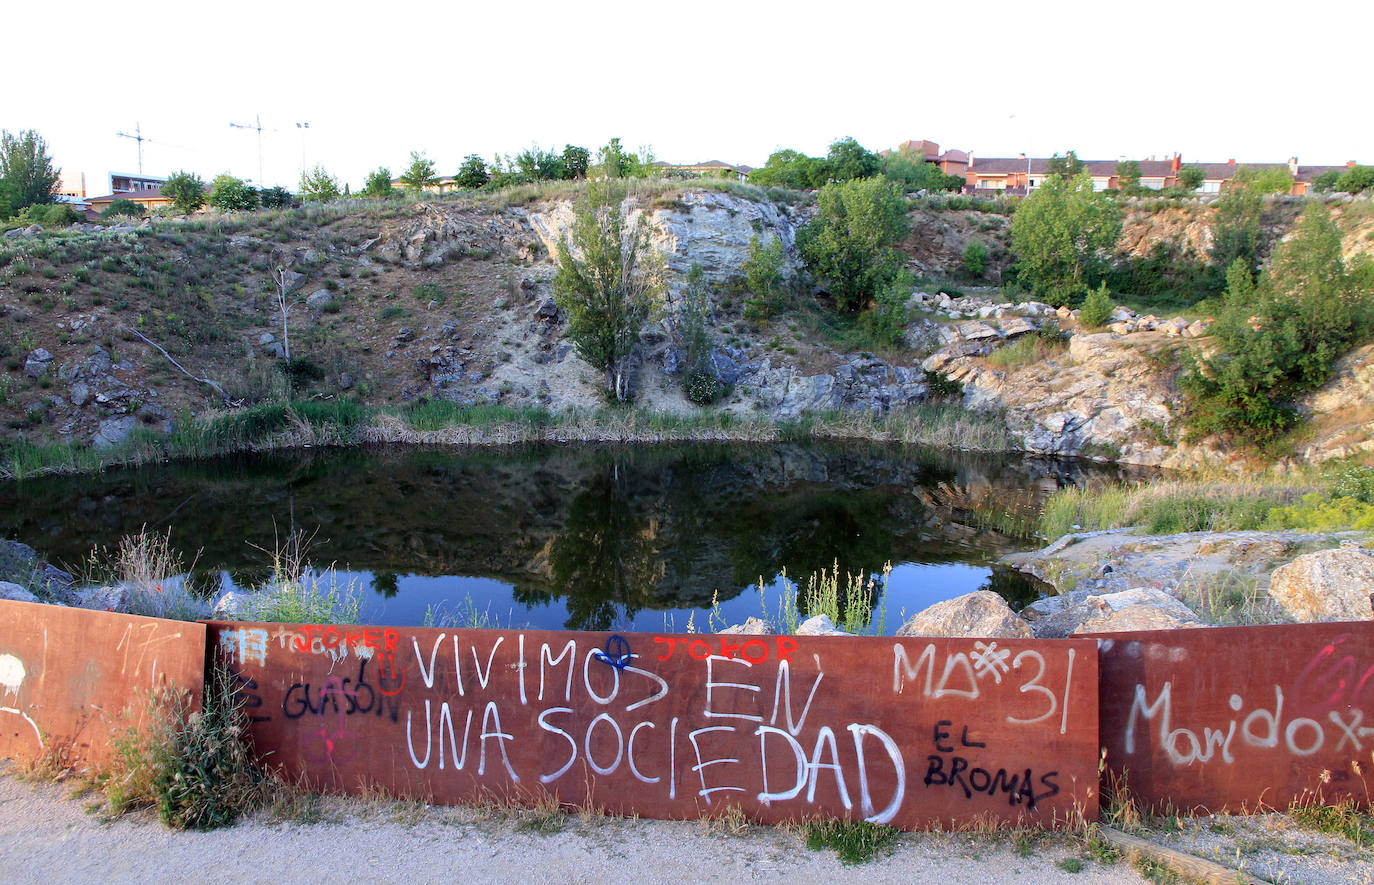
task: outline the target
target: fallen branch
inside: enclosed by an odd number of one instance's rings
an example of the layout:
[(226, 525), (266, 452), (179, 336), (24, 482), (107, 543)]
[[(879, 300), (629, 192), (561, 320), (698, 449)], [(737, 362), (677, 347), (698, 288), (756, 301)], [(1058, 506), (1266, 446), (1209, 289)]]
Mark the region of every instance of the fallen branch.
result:
[(185, 368), (162, 347), (139, 332), (135, 329), (125, 326), (121, 328), (131, 332), (146, 343), (158, 350), (176, 368), (193, 380), (211, 387), (221, 396), (227, 407), (235, 408), (243, 405), (242, 401), (232, 400), (218, 383), (210, 379), (197, 376)]
[(1143, 856), (1172, 870), (1190, 880), (1216, 885), (1260, 885), (1264, 880), (1258, 880), (1242, 872), (1193, 855), (1183, 853), (1148, 841), (1109, 827), (1099, 826), (1098, 830), (1103, 840), (1115, 846), (1128, 856)]

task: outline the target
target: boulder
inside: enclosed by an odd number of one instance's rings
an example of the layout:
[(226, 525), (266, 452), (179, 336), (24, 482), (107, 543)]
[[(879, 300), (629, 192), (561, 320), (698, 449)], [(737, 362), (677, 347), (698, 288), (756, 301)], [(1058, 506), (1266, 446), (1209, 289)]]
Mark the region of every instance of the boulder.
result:
[(402, 327), (394, 337), (394, 341), (403, 343), (411, 341), (416, 337), (413, 329), (406, 327)]
[(84, 406), (87, 401), (91, 398), (91, 393), (88, 385), (83, 382), (76, 382), (70, 386), (70, 400), (73, 406), (79, 407)]
[(1374, 618), (1370, 597), (1374, 592), (1374, 556), (1365, 550), (1344, 548), (1321, 551), (1300, 556), (1273, 572), (1268, 593), (1294, 619), (1301, 622), (1363, 620)]
[(29, 602), (40, 602), (39, 598), (34, 594), (19, 584), (5, 581), (0, 581), (0, 599), (12, 601)]
[(93, 610), (122, 612), (127, 610), (130, 588), (122, 583), (118, 585), (90, 587), (78, 590), (76, 594), (76, 606)]
[(937, 603), (912, 616), (897, 632), (897, 636), (982, 637), (1006, 638), (1031, 638), (1030, 626), (1014, 613), (1003, 598), (993, 591), (981, 590)]
[(730, 626), (719, 631), (723, 634), (766, 635), (774, 633), (769, 624), (761, 619), (754, 617), (749, 617), (744, 624)]
[(132, 415), (124, 415), (107, 419), (100, 422), (98, 430), (92, 441), (93, 446), (98, 449), (112, 448), (125, 442), (133, 432), (138, 424), (138, 419)]
[(1000, 337), (996, 329), (981, 321), (970, 321), (958, 324), (956, 331), (962, 341), (994, 340)]
[(1204, 626), (1202, 620), (1183, 603), (1166, 593), (1152, 588), (1134, 588), (1114, 593), (1087, 596), (1055, 613), (1040, 617), (1030, 623), (1035, 638), (1059, 638), (1088, 633), (1173, 629)]
[(303, 287), (307, 279), (306, 275), (293, 271), (285, 271), (284, 276), (285, 288), (288, 293), (292, 293), (297, 291)]
[(277, 339), (276, 339), (274, 334), (270, 332), (265, 332), (260, 335), (257, 343), (260, 346), (266, 346), (275, 343)]
[(334, 301), (334, 295), (327, 289), (321, 288), (310, 294), (307, 298), (307, 308), (312, 311), (317, 312), (325, 311)]
[(794, 632), (796, 636), (847, 636), (852, 635), (836, 628), (834, 624), (827, 615), (817, 615), (801, 623)]
[(54, 355), (42, 347), (31, 352), (27, 357), (24, 368), (26, 374), (35, 379), (40, 378), (47, 373), (54, 359)]

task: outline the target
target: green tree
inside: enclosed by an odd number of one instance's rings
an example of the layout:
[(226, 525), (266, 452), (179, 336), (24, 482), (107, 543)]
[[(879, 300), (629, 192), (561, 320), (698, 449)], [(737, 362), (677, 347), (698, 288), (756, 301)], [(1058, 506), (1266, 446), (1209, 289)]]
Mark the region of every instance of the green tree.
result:
[(0, 219), (7, 219), (19, 211), (17, 193), (13, 186), (2, 178), (0, 178)]
[(244, 211), (256, 209), (259, 203), (257, 191), (239, 179), (226, 173), (218, 176), (212, 181), (208, 201), (211, 206), (226, 211)]
[(590, 155), (586, 148), (567, 144), (562, 154), (563, 170), (563, 177), (568, 180), (573, 180), (585, 178), (589, 169)]
[(1191, 401), (1190, 432), (1194, 438), (1213, 433), (1230, 433), (1260, 445), (1273, 442), (1299, 420), (1292, 400), (1326, 382), (1335, 359), (1370, 334), (1370, 309), (1374, 283), (1362, 267), (1348, 268), (1342, 260), (1341, 233), (1324, 205), (1313, 203), (1308, 206), (1290, 238), (1277, 247), (1269, 266), (1256, 284), (1240, 258), (1228, 270), (1225, 303), (1212, 332), (1216, 347), (1183, 378), (1183, 386)]
[(1047, 168), (1048, 175), (1058, 175), (1067, 179), (1072, 179), (1085, 169), (1084, 163), (1077, 158), (1075, 151), (1071, 150), (1062, 157), (1057, 153), (1048, 161)]
[(597, 167), (602, 175), (609, 178), (623, 178), (633, 176), (638, 168), (638, 158), (624, 149), (619, 137), (614, 137), (598, 151)]
[(260, 205), (265, 209), (284, 209), (292, 207), (294, 200), (291, 192), (280, 186), (276, 186), (264, 189), (259, 193)]
[(1094, 192), (1092, 178), (1085, 169), (1070, 179), (1053, 173), (1022, 203), (1013, 216), (1011, 230), (1011, 246), (1017, 260), (1018, 279), (1031, 288), (1037, 296), (1057, 306), (1066, 305), (1087, 288), (1087, 277), (1103, 263), (1103, 258), (1114, 248), (1122, 228), (1121, 212), (1117, 203), (1104, 193)]
[(1256, 272), (1262, 240), (1261, 218), (1263, 207), (1263, 198), (1259, 191), (1249, 186), (1246, 178), (1238, 176), (1217, 200), (1211, 252), (1212, 266), (1219, 272), (1223, 269), (1229, 269), (1237, 259), (1242, 260), (1252, 275)]
[(1317, 192), (1329, 192), (1337, 189), (1338, 184), (1341, 177), (1341, 171), (1330, 169), (1314, 177), (1311, 182), (1313, 190)]
[(142, 218), (146, 211), (143, 206), (128, 199), (121, 198), (113, 200), (110, 204), (101, 214), (102, 218), (124, 217), (129, 218)]
[(470, 154), (464, 160), (455, 178), (455, 182), (461, 187), (472, 189), (480, 188), (486, 185), (491, 177), (485, 161), (480, 155)]
[(300, 192), (306, 200), (318, 202), (331, 202), (339, 199), (342, 194), (338, 178), (328, 173), (322, 165), (317, 165), (312, 169), (303, 173), (300, 182)]
[(61, 172), (53, 168), (46, 143), (34, 130), (23, 130), (16, 135), (6, 131), (0, 131), (0, 180), (6, 184), (12, 211), (18, 211), (28, 206), (54, 203)]
[(962, 263), (965, 274), (971, 278), (978, 279), (982, 278), (986, 271), (988, 260), (988, 248), (979, 240), (974, 239), (969, 241), (962, 255)]
[(1336, 190), (1352, 194), (1360, 193), (1374, 186), (1374, 166), (1355, 165), (1349, 168), (1341, 174), (1335, 185)]
[(1242, 187), (1260, 195), (1271, 194), (1286, 194), (1290, 192), (1294, 178), (1286, 166), (1266, 166), (1262, 167), (1243, 167), (1237, 170), (1231, 181), (1230, 188)]
[(367, 175), (360, 196), (377, 199), (389, 198), (395, 196), (397, 192), (392, 185), (392, 176), (389, 167), (380, 167)]
[(558, 268), (553, 283), (555, 301), (568, 315), (570, 336), (581, 358), (604, 373), (608, 391), (623, 403), (631, 396), (631, 380), (626, 363), (637, 345), (640, 330), (649, 312), (652, 299), (661, 290), (659, 267), (645, 255), (647, 234), (638, 222), (628, 226), (622, 205), (628, 188), (614, 179), (591, 180), (575, 207), (570, 241), (566, 236), (558, 247)]
[(1141, 167), (1139, 162), (1135, 160), (1120, 160), (1116, 165), (1115, 172), (1122, 190), (1133, 190), (1139, 186), (1141, 175)]
[(829, 282), (836, 306), (841, 310), (857, 312), (869, 305), (880, 290), (894, 279), (903, 262), (903, 255), (892, 247), (908, 230), (905, 199), (898, 186), (877, 177), (828, 184), (818, 193), (818, 217), (799, 233), (798, 241), (806, 265), (816, 277)]
[(173, 207), (182, 214), (190, 214), (202, 208), (206, 202), (206, 190), (205, 183), (198, 175), (185, 171), (178, 171), (169, 176), (161, 189), (163, 195), (171, 198)]
[(853, 137), (845, 137), (832, 143), (824, 163), (829, 180), (840, 182), (876, 176), (881, 172), (881, 164), (877, 156), (862, 146)]
[(401, 175), (399, 180), (410, 190), (417, 193), (438, 184), (439, 178), (436, 172), (435, 164), (420, 152), (412, 151), (410, 155), (410, 164), (406, 171)]
[(1079, 319), (1086, 328), (1099, 328), (1105, 325), (1111, 319), (1115, 306), (1112, 301), (1110, 292), (1105, 281), (1086, 296), (1079, 315)]
[(774, 152), (769, 156), (764, 166), (750, 173), (750, 182), (765, 187), (776, 186), (800, 190), (820, 188), (826, 183), (825, 161), (805, 155), (795, 150), (785, 149)]
[(1202, 167), (1195, 165), (1186, 165), (1181, 167), (1178, 174), (1179, 186), (1189, 191), (1195, 191), (1202, 186), (1206, 173)]
[(748, 256), (742, 267), (749, 295), (746, 299), (744, 317), (750, 320), (766, 320), (784, 307), (785, 289), (783, 271), (783, 245), (780, 239), (772, 238), (764, 246), (756, 234), (751, 239), (748, 249)]
[(557, 180), (565, 177), (562, 155), (536, 146), (532, 146), (516, 155), (513, 162), (522, 174), (531, 181), (546, 180)]
[(905, 192), (924, 191), (942, 191), (955, 190), (963, 187), (965, 181), (961, 176), (944, 174), (935, 164), (926, 162), (922, 154), (903, 151), (895, 151), (887, 154), (881, 158), (881, 173), (887, 178), (901, 185)]

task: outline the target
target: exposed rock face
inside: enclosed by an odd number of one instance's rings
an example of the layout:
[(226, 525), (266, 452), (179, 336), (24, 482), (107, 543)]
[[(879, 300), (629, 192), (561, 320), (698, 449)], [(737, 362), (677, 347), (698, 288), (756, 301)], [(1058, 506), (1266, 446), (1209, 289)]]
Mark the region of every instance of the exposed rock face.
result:
[(1303, 555), (1275, 570), (1271, 578), (1269, 594), (1294, 619), (1301, 622), (1363, 620), (1374, 618), (1374, 608), (1371, 597), (1374, 592), (1374, 556), (1361, 549), (1342, 548)]
[(1073, 635), (1092, 633), (1171, 629), (1205, 626), (1202, 620), (1183, 603), (1166, 593), (1153, 588), (1134, 588), (1129, 590), (1103, 595), (1085, 595), (1076, 600), (1071, 598), (1066, 606), (1057, 612), (1038, 618), (1031, 622), (1031, 630), (1037, 638), (1062, 638)]
[(1000, 595), (984, 589), (937, 603), (911, 617), (897, 632), (897, 636), (983, 637), (1006, 638), (1031, 638), (1031, 630), (1028, 624), (1016, 616)]
[(334, 295), (327, 289), (322, 288), (315, 291), (308, 296), (307, 301), (307, 308), (312, 311), (319, 312), (326, 310), (334, 302)]
[(115, 447), (125, 442), (133, 432), (138, 425), (138, 419), (131, 415), (125, 415), (100, 421), (99, 429), (93, 441), (93, 446), (100, 449)]
[(1315, 434), (1313, 439), (1298, 452), (1304, 460), (1316, 463), (1374, 452), (1374, 419), (1369, 416), (1369, 405), (1374, 402), (1374, 343), (1354, 349), (1335, 362), (1330, 380), (1318, 390), (1304, 397), (1299, 406), (1300, 410), (1309, 417)]
[[(681, 194), (670, 207), (643, 206), (632, 198), (627, 202), (628, 221), (645, 225), (650, 245), (662, 254), (669, 270), (684, 276), (693, 264), (699, 264), (708, 280), (719, 283), (739, 275), (748, 256), (748, 245), (756, 235), (763, 244), (774, 239), (782, 241), (786, 270), (792, 274), (801, 264), (795, 244), (796, 231), (810, 221), (811, 213), (768, 202), (758, 202), (715, 191), (688, 191)], [(564, 201), (543, 212), (530, 214), (529, 221), (548, 253), (555, 255), (560, 244), (571, 229), (574, 215), (572, 202)]]

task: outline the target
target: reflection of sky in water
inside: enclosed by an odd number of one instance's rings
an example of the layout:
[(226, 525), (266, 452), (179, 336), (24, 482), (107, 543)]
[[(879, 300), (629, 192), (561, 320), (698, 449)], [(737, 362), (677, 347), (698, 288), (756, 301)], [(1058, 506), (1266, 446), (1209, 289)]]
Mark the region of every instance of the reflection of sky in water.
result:
[[(421, 627), (429, 614), (436, 625), (480, 626), (563, 630), (569, 614), (562, 598), (531, 607), (513, 598), (511, 583), (483, 577), (400, 575), (397, 580), (397, 593), (389, 598), (374, 588), (371, 573), (338, 570), (321, 574), (322, 589), (327, 591), (331, 581), (341, 589), (353, 586), (361, 602), (361, 622)], [(961, 563), (917, 564), (894, 565), (880, 612), (875, 611), (874, 627), (892, 635), (909, 617), (934, 603), (980, 589), (992, 571), (988, 567)], [(690, 623), (695, 632), (709, 632), (765, 615), (775, 624), (780, 622), (784, 584), (780, 576), (766, 586), (761, 600), (757, 587), (747, 588), (735, 598), (720, 602), (713, 624), (711, 609), (674, 608), (641, 610), (627, 618), (620, 606), (612, 630), (642, 632), (686, 632)], [(229, 574), (221, 573), (221, 585), (226, 590), (235, 588)]]

